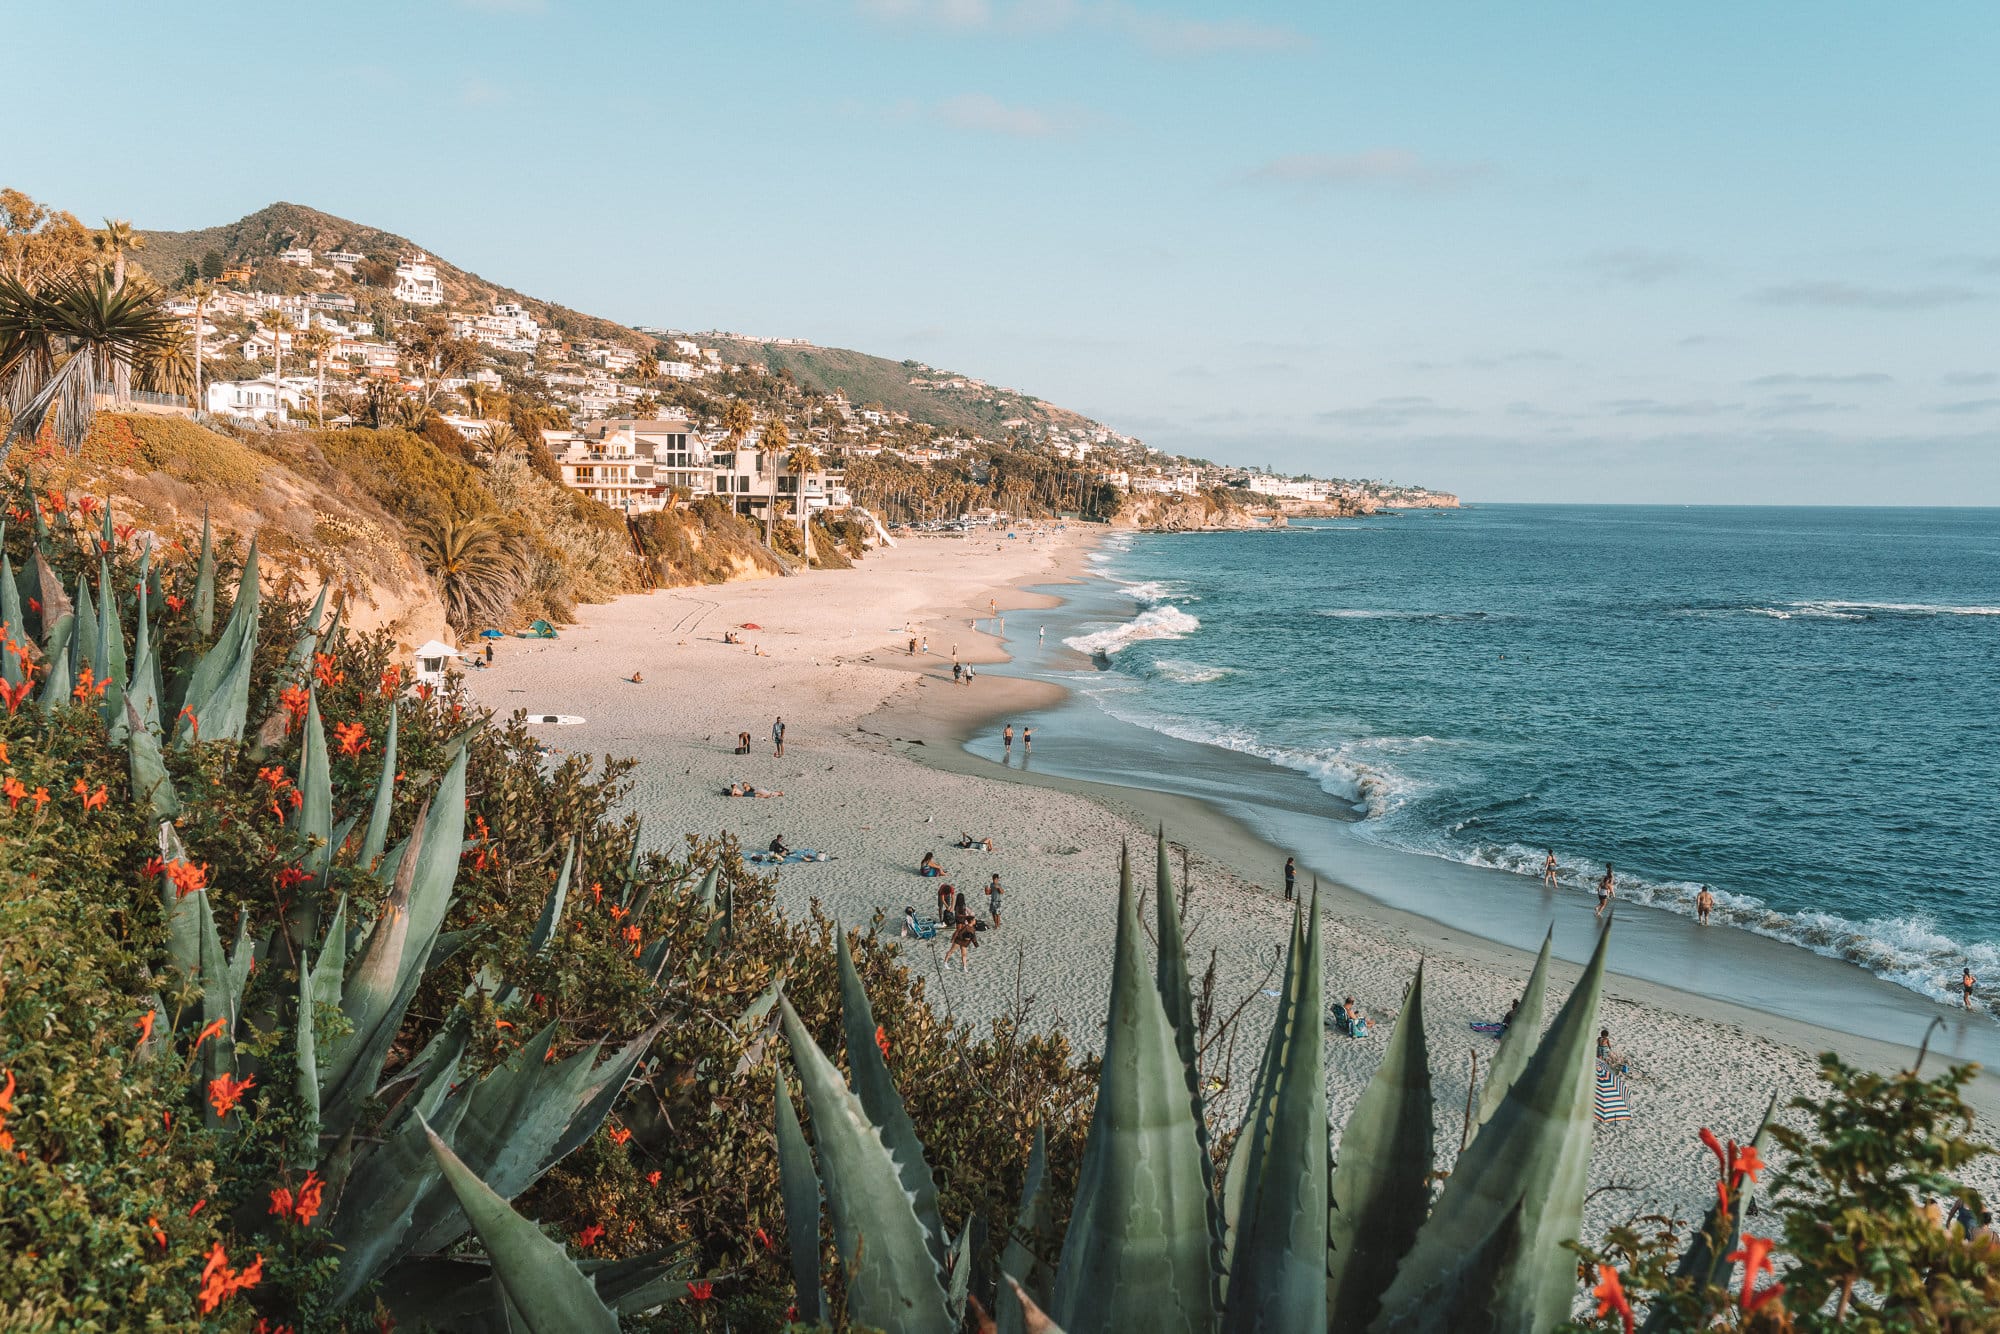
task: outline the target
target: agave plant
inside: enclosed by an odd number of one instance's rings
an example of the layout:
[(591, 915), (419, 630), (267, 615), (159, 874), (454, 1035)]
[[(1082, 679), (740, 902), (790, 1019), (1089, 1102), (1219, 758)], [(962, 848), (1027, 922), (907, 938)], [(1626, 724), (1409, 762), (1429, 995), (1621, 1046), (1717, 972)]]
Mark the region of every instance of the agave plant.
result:
[[(1220, 1188), (1214, 1182), (1193, 1058), (1192, 1010), (1180, 925), (1162, 838), (1156, 863), (1159, 958), (1147, 976), (1129, 860), (1121, 862), (1118, 925), (1100, 1083), (1068, 1227), (1053, 1269), (1047, 1262), (1049, 1202), (1039, 1139), (1001, 1271), (1012, 1294), (1000, 1304), (1002, 1331), (1330, 1331), (1334, 1334), (1549, 1330), (1567, 1317), (1577, 1283), (1574, 1259), (1589, 1152), (1591, 1045), (1605, 962), (1606, 936), (1546, 1035), (1537, 1038), (1547, 944), (1481, 1100), (1480, 1129), (1433, 1198), (1433, 1105), (1423, 1030), (1423, 971), (1414, 978), (1383, 1062), (1346, 1123), (1338, 1163), (1329, 1168), (1318, 901), (1293, 926), (1279, 1006)], [(811, 1117), (817, 1169), (781, 1079), (777, 1131), (799, 1312), (818, 1313), (821, 1184), (853, 1322), (900, 1334), (945, 1334), (963, 1318), (976, 1219), (948, 1237), (922, 1150), (872, 1039), (873, 1020), (843, 939), (841, 946), (843, 1026), (851, 1086), (784, 1002), (783, 1024)]]
[[(469, 1027), (461, 1008), (417, 1055), (386, 1075), (389, 1056), (424, 977), (465, 943), (465, 933), (444, 931), (464, 846), (469, 747), (464, 736), (405, 839), (387, 847), (397, 753), (393, 711), (376, 784), (362, 810), (336, 812), (330, 758), (316, 691), (307, 687), (296, 789), (278, 861), (291, 874), (294, 910), (267, 925), (239, 916), (226, 949), (204, 870), (189, 858), (173, 822), (192, 798), (176, 792), (163, 747), (244, 743), (260, 617), (257, 550), (249, 549), (228, 620), (184, 670), (162, 669), (149, 623), (151, 561), (122, 593), (102, 559), (95, 588), (80, 578), (72, 596), (59, 587), (38, 543), (33, 561), (44, 629), (28, 670), (22, 653), (0, 653), (45, 710), (92, 698), (128, 753), (134, 802), (153, 822), (165, 943), (154, 974), (159, 985), (142, 1025), (141, 1059), (173, 1055), (195, 1073), (189, 1103), (224, 1140), (239, 1134), (243, 1118), (231, 1114), (249, 1089), (287, 1088), (301, 1127), (290, 1163), (328, 1186), (323, 1217), (341, 1257), (333, 1300), (346, 1303), (379, 1283), (386, 1301), (439, 1329), (615, 1329), (617, 1312), (658, 1304), (675, 1257), (664, 1252), (581, 1271), (506, 1205), (600, 1128), (659, 1029), (657, 1025), (606, 1054), (602, 1041), (555, 1061), (553, 1021), (496, 1068), (476, 1076), (465, 1068)], [(372, 914), (327, 901), (336, 862), (377, 878), (385, 892)], [(324, 594), (285, 659), (296, 683), (323, 637)], [(213, 626), (214, 552), (205, 537), (197, 573), (196, 619)], [(552, 947), (569, 876), (565, 868), (530, 946)], [(0, 614), (10, 628), (23, 624), (11, 563), (0, 555)], [(485, 1258), (437, 1259), (471, 1231), (483, 1240)], [(512, 989), (482, 972), (471, 989), (504, 996)], [(132, 607), (131, 654), (119, 611)]]

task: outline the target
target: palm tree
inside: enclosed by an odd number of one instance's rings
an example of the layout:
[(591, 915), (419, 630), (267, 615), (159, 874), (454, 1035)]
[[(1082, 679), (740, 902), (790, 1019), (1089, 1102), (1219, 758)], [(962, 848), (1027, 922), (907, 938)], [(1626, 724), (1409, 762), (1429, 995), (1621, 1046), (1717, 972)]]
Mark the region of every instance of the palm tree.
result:
[(758, 449), (770, 474), (770, 486), (767, 506), (765, 545), (774, 548), (776, 511), (778, 502), (778, 476), (783, 456), (789, 448), (790, 440), (788, 428), (782, 420), (774, 419), (765, 426), (760, 434)]
[(659, 362), (655, 354), (649, 351), (641, 354), (636, 367), (639, 377), (644, 380), (650, 381), (657, 378), (660, 372)]
[(523, 586), (522, 562), (494, 518), (488, 516), (438, 518), (416, 526), (416, 545), (426, 568), (435, 581), (450, 625), (464, 635), (476, 626), (505, 618)]
[(136, 359), (139, 387), (145, 391), (169, 395), (190, 396), (195, 382), (194, 341), (186, 327), (175, 320), (171, 336), (159, 346), (142, 353)]
[(524, 440), (515, 427), (508, 422), (497, 421), (488, 423), (476, 438), (477, 444), (490, 460), (495, 460), (524, 445)]
[(458, 392), (465, 402), (470, 415), (477, 418), (485, 418), (489, 392), (486, 385), (476, 381), (471, 381), (460, 387)]
[(723, 420), (726, 441), (732, 448), (740, 445), (755, 424), (754, 412), (748, 402), (739, 398), (731, 398), (724, 411)]
[(202, 395), (205, 314), (207, 304), (212, 298), (216, 289), (212, 282), (200, 279), (186, 290), (194, 304), (193, 337), (193, 406), (198, 411), (204, 410)]
[(299, 347), (312, 355), (316, 373), (315, 413), (317, 425), (323, 429), (325, 425), (324, 408), (326, 358), (337, 340), (332, 331), (316, 323), (309, 328), (295, 341)]
[(264, 322), (263, 326), (270, 336), (273, 349), (274, 362), (273, 383), (278, 417), (282, 420), (285, 416), (283, 397), (282, 372), (285, 335), (293, 329), (292, 320), (281, 310), (273, 310)]
[(806, 498), (805, 476), (808, 471), (817, 471), (820, 466), (820, 459), (810, 441), (802, 441), (790, 449), (786, 461), (796, 474), (795, 507), (801, 529), (801, 541), (806, 563), (810, 569), (812, 561), (812, 550), (809, 524), (810, 516)]
[[(59, 276), (34, 288), (12, 278), (0, 278), (0, 392), (12, 412), (12, 422), (0, 445), (0, 463), (17, 439), (35, 439), (45, 424), (52, 426), (57, 441), (72, 452), (80, 448), (94, 414), (95, 385), (103, 368), (152, 356), (175, 340), (177, 323), (161, 307), (150, 283), (134, 283), (118, 289), (111, 274), (100, 272)], [(114, 380), (114, 394), (123, 393)]]
[(146, 248), (146, 238), (135, 230), (129, 220), (105, 218), (105, 227), (93, 237), (93, 244), (98, 253), (108, 257), (112, 265), (114, 290), (122, 290), (126, 277), (126, 258), (128, 254)]

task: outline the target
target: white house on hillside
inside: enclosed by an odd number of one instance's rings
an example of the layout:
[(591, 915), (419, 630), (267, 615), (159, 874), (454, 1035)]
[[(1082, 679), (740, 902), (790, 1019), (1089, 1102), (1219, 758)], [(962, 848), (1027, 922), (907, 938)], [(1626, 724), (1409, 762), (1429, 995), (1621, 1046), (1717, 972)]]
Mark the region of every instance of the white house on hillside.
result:
[(444, 300), (442, 285), (435, 268), (426, 254), (419, 254), (399, 260), (395, 270), (395, 284), (392, 295), (398, 300), (426, 307), (441, 305)]
[(211, 382), (205, 388), (205, 409), (210, 413), (252, 420), (287, 420), (292, 411), (304, 410), (306, 395), (302, 388), (288, 381), (281, 383), (266, 375), (254, 380), (231, 382)]

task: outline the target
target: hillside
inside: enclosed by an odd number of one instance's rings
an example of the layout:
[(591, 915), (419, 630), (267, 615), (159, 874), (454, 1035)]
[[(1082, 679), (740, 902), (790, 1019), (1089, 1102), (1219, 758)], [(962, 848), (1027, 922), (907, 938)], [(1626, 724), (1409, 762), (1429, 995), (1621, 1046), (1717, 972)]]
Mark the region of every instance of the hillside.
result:
[[(432, 255), (450, 305), (483, 309), (498, 301), (518, 302), (544, 323), (570, 334), (649, 346), (652, 340), (624, 326), (519, 292), (452, 265), (429, 247), (399, 235), (296, 204), (281, 201), (231, 223), (192, 231), (144, 231), (145, 246), (139, 257), (148, 271), (169, 284), (176, 282), (190, 262), (198, 268), (212, 251), (227, 265), (247, 264), (255, 268), (260, 286), (287, 278), (304, 273), (278, 262), (280, 252), (296, 246), (310, 247), (317, 255), (343, 250), (394, 261), (398, 255), (421, 250)], [(366, 290), (362, 283), (349, 279), (357, 289)]]
[[(188, 231), (144, 231), (145, 245), (138, 257), (148, 272), (172, 286), (188, 268), (219, 258), (224, 266), (249, 265), (255, 272), (254, 288), (284, 292), (311, 290), (317, 281), (311, 272), (279, 262), (281, 251), (308, 246), (318, 257), (344, 250), (392, 263), (400, 255), (421, 250), (433, 257), (450, 308), (484, 310), (499, 301), (517, 302), (543, 323), (569, 335), (650, 349), (656, 340), (630, 327), (510, 288), (453, 265), (435, 249), (403, 236), (297, 204), (281, 201), (228, 224)], [(855, 405), (875, 405), (945, 431), (1004, 437), (1010, 421), (1092, 428), (1091, 420), (1021, 393), (992, 386), (913, 361), (897, 361), (847, 349), (768, 344), (716, 334), (703, 337), (731, 364), (763, 365), (773, 372), (787, 371), (804, 387), (824, 393), (839, 392)], [(338, 275), (335, 289), (350, 292), (365, 306), (389, 295), (356, 277)]]
[[(896, 361), (853, 350), (792, 344), (777, 345), (729, 338), (725, 335), (705, 335), (728, 361), (764, 365), (774, 372), (786, 371), (805, 388), (825, 394), (838, 390), (855, 406), (878, 406), (947, 431), (963, 431), (1000, 439), (1007, 434), (1009, 421), (1087, 428), (1098, 424), (1085, 417), (1013, 390), (985, 384), (915, 361)], [(966, 381), (966, 388), (950, 387), (956, 381)]]

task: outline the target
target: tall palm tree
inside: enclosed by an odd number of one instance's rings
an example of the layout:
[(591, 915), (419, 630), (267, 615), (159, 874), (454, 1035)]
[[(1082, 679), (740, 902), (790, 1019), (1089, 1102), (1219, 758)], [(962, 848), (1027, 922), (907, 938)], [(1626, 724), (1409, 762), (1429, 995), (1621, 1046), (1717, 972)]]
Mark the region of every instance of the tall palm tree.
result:
[(121, 290), (126, 282), (126, 255), (146, 248), (146, 238), (135, 229), (129, 220), (106, 218), (104, 227), (93, 239), (95, 249), (111, 261), (114, 290)]
[(193, 338), (185, 326), (176, 321), (170, 337), (160, 345), (140, 354), (135, 360), (139, 387), (144, 391), (177, 396), (191, 396), (196, 377)]
[(278, 417), (282, 420), (285, 415), (283, 399), (282, 371), (285, 335), (293, 330), (293, 323), (283, 310), (273, 310), (262, 324), (270, 335), (273, 348), (274, 363), (273, 382)]
[(471, 416), (483, 419), (486, 415), (489, 392), (486, 385), (472, 380), (460, 388), (459, 393), (464, 400)]
[(102, 370), (120, 359), (129, 365), (170, 345), (177, 332), (176, 322), (160, 307), (157, 291), (148, 283), (133, 283), (120, 290), (109, 273), (101, 272), (63, 275), (32, 288), (16, 279), (0, 278), (0, 391), (12, 412), (12, 422), (0, 445), (0, 463), (17, 439), (33, 440), (46, 424), (52, 426), (57, 442), (72, 452), (80, 448), (94, 414), (94, 388)]
[(762, 428), (757, 448), (763, 457), (763, 463), (770, 475), (770, 482), (766, 516), (766, 547), (774, 547), (776, 510), (778, 502), (778, 474), (781, 468), (781, 461), (790, 444), (789, 429), (781, 419), (773, 419)]
[(808, 471), (816, 471), (820, 466), (819, 456), (809, 441), (803, 440), (790, 449), (785, 461), (794, 470), (796, 478), (796, 511), (800, 525), (802, 549), (808, 568), (812, 562), (812, 549), (809, 523), (810, 515), (806, 497), (805, 476)]
[(324, 409), (326, 360), (337, 340), (332, 331), (321, 325), (313, 324), (296, 341), (297, 345), (312, 356), (316, 374), (315, 414), (317, 425), (323, 429), (325, 424)]
[(436, 584), (450, 624), (463, 635), (480, 625), (504, 619), (524, 585), (522, 562), (494, 518), (487, 516), (438, 518), (418, 524), (415, 535), (419, 554)]
[(186, 290), (194, 305), (193, 336), (193, 406), (198, 411), (205, 410), (202, 381), (204, 370), (204, 332), (206, 309), (216, 290), (213, 282), (203, 279), (196, 282)]
[(655, 354), (648, 350), (640, 355), (636, 368), (638, 374), (641, 379), (649, 381), (656, 379), (660, 372), (659, 362)]
[(516, 428), (508, 422), (497, 421), (488, 423), (475, 439), (478, 446), (487, 456), (489, 460), (496, 460), (505, 454), (522, 447), (525, 442)]
[(755, 424), (755, 414), (749, 403), (739, 398), (731, 398), (722, 414), (726, 442), (733, 448), (740, 445)]

